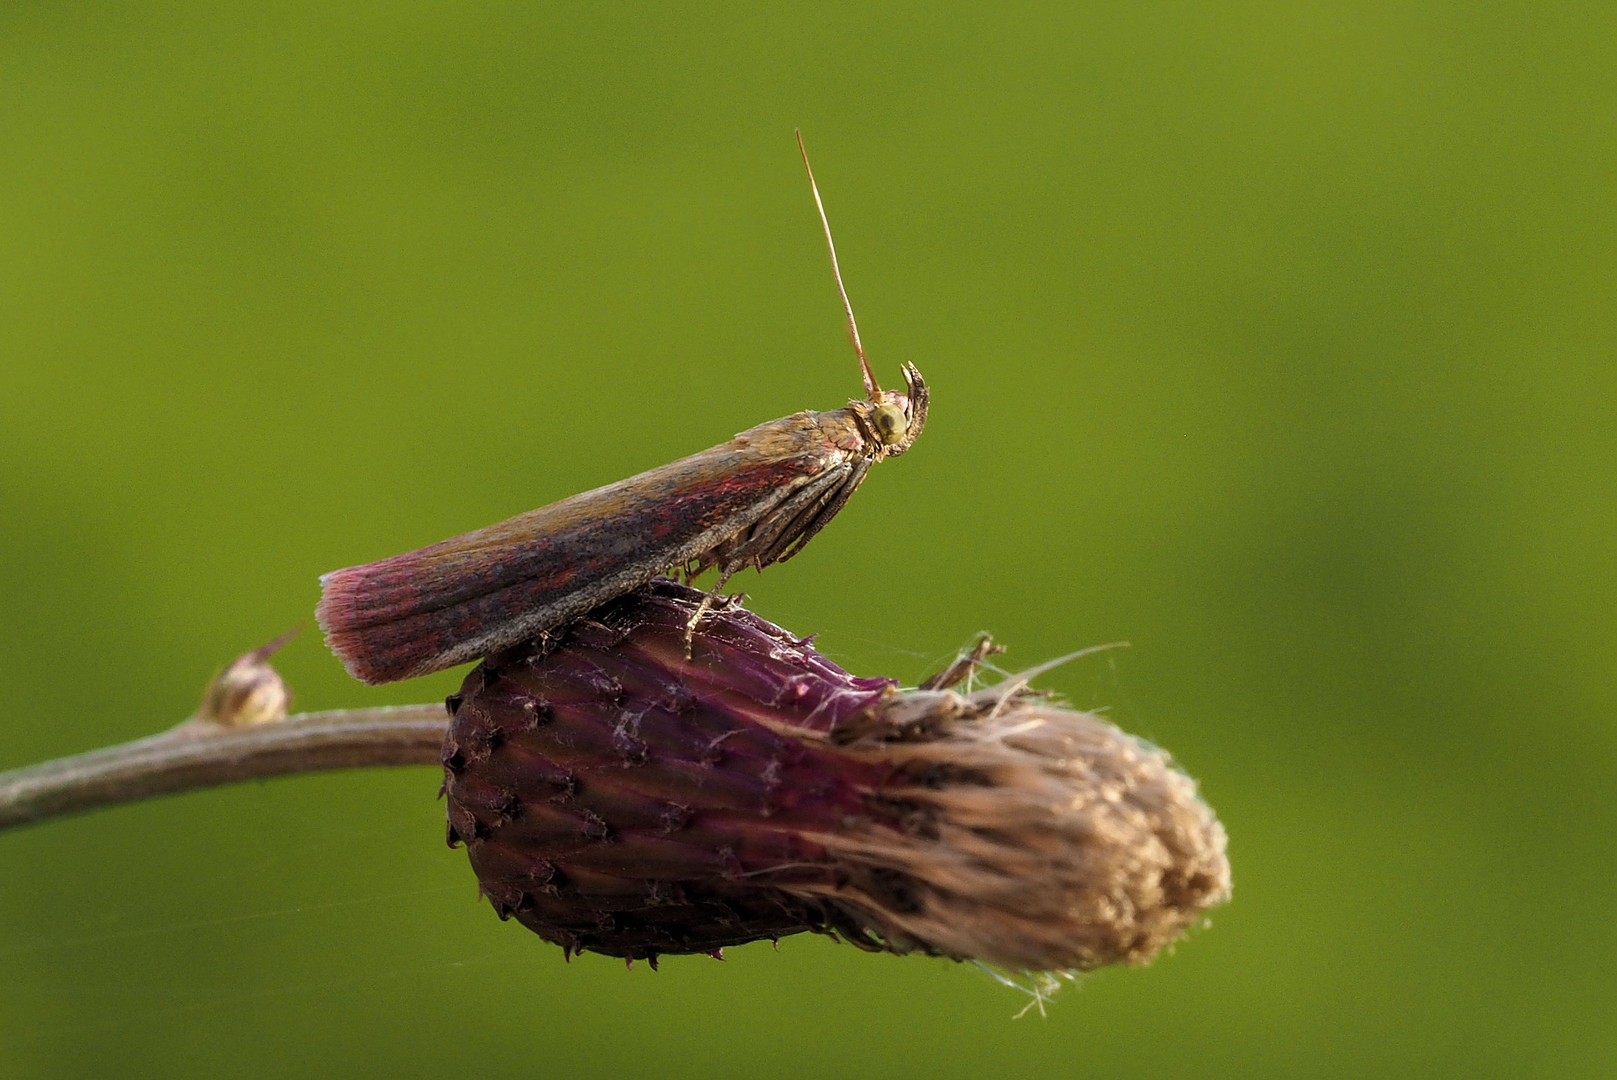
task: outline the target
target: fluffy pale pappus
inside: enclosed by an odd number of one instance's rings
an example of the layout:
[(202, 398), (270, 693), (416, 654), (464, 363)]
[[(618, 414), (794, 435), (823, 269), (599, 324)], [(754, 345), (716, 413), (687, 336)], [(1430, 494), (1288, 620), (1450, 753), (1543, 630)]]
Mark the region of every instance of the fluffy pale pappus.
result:
[(1016, 680), (973, 693), (898, 689), (891, 680), (854, 678), (792, 635), (731, 604), (702, 621), (686, 660), (685, 628), (703, 593), (663, 580), (625, 595), (571, 625), (486, 660), (450, 701), (454, 717), (444, 750), (450, 843), (465, 843), (484, 892), (499, 911), (569, 951), (590, 950), (632, 959), (695, 952), (807, 930), (835, 934), (865, 949), (969, 959), (1015, 971), (1077, 970), (1148, 960), (1230, 894), (1224, 829), (1166, 754), (1095, 716), (1056, 705)]

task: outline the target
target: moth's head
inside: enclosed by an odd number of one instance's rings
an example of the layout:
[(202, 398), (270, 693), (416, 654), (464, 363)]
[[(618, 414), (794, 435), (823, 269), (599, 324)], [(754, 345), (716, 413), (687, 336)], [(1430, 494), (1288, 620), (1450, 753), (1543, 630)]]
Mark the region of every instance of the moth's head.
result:
[(925, 424), (929, 401), (929, 393), (923, 379), (914, 365), (907, 363), (902, 366), (906, 384), (906, 391), (884, 390), (872, 386), (867, 401), (854, 403), (862, 407), (858, 411), (880, 457), (895, 456), (904, 453), (920, 434)]

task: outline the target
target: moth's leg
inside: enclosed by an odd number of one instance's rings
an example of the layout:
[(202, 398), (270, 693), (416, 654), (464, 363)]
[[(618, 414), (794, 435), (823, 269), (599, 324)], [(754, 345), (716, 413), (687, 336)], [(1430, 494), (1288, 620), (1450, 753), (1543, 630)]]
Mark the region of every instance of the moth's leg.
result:
[(1005, 647), (994, 643), (989, 634), (983, 632), (969, 651), (960, 653), (946, 668), (923, 681), (918, 688), (930, 691), (949, 689), (960, 683), (971, 679), (980, 665), (990, 656), (1005, 653)]
[(685, 634), (685, 660), (692, 659), (694, 633), (701, 620), (719, 598), (727, 582), (735, 571), (721, 569), (719, 577), (713, 588), (706, 593), (688, 622)]

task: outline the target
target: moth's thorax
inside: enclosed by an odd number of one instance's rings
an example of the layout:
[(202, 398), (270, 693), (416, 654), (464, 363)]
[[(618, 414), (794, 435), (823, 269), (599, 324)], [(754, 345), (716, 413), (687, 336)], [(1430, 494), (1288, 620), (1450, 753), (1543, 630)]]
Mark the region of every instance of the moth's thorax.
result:
[(782, 460), (831, 456), (838, 457), (865, 452), (866, 446), (862, 428), (848, 408), (822, 412), (806, 411), (761, 424), (737, 434), (728, 445), (748, 456), (768, 460)]

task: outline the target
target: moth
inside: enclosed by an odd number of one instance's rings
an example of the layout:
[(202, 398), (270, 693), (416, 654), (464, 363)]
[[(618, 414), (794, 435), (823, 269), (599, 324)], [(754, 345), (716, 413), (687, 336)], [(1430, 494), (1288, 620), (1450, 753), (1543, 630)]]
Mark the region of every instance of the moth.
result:
[(719, 571), (715, 594), (733, 574), (749, 566), (762, 570), (795, 554), (841, 510), (875, 463), (906, 452), (925, 428), (929, 389), (913, 364), (903, 364), (904, 391), (881, 389), (864, 351), (837, 261), (828, 221), (800, 133), (796, 136), (824, 232), (851, 342), (859, 360), (865, 396), (829, 412), (806, 411), (758, 425), (700, 453), (424, 548), (324, 575), (316, 616), (329, 646), (355, 678), (374, 685), (419, 676), (477, 659), (561, 625), (670, 571), (684, 570), (688, 580), (710, 567)]

